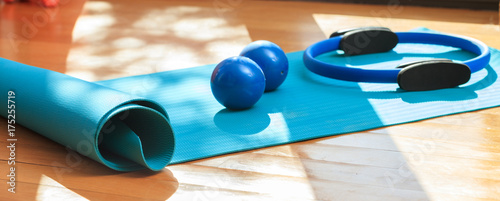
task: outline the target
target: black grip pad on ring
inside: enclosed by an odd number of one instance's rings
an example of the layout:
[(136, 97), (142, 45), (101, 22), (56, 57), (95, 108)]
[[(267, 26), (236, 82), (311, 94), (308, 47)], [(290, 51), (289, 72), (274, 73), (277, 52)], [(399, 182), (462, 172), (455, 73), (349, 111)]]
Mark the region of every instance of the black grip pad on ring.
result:
[(432, 59), (434, 60), (419, 61), (400, 65), (398, 68), (403, 68), (399, 73), (397, 77), (397, 81), (400, 88), (409, 91), (424, 91), (456, 87), (469, 81), (471, 74), (471, 70), (467, 65), (459, 63), (455, 63), (450, 60), (442, 59)]
[(346, 33), (355, 31), (364, 30), (385, 29), (383, 30), (392, 31), (388, 28), (384, 27), (368, 26), (365, 26), (367, 27), (362, 27), (352, 28), (337, 30), (337, 31), (332, 33), (329, 38), (346, 34)]
[(332, 33), (330, 37), (333, 37), (343, 35), (343, 36), (339, 44), (339, 49), (343, 50), (345, 55), (349, 56), (356, 55), (360, 55), (364, 54), (386, 52), (392, 50), (396, 46), (399, 41), (397, 35), (389, 29), (384, 27), (362, 27), (360, 28), (348, 29), (342, 30)]

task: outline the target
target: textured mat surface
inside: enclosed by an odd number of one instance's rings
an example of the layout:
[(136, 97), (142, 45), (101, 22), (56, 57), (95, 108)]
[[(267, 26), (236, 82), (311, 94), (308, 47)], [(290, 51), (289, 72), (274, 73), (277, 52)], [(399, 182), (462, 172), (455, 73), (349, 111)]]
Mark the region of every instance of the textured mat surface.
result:
[[(68, 146), (114, 169), (125, 170), (137, 169), (139, 164), (154, 170), (159, 168), (172, 157), (171, 163), (177, 163), (234, 152), (365, 130), (440, 116), (492, 107), (500, 105), (500, 84), (497, 80), (497, 73), (500, 69), (500, 52), (492, 48), (490, 65), (473, 75), (468, 83), (457, 88), (420, 92), (408, 92), (399, 90), (397, 84), (355, 83), (324, 78), (307, 71), (302, 61), (302, 52), (287, 53), (290, 65), (288, 78), (278, 90), (264, 94), (255, 106), (246, 111), (228, 111), (213, 98), (210, 88), (210, 76), (215, 65), (211, 65), (89, 83), (61, 74), (24, 66), (4, 60), (0, 60), (0, 99), (7, 100), (7, 90), (14, 90), (18, 101), (17, 120), (23, 125), (60, 143)], [(343, 57), (334, 52), (320, 56), (320, 60), (362, 68), (393, 68), (400, 63), (430, 58), (448, 58), (461, 62), (475, 56), (470, 53), (451, 47), (417, 44), (400, 44), (391, 52), (349, 57)], [(0, 108), (7, 108), (6, 101), (0, 101)], [(6, 110), (0, 110), (3, 117), (7, 116)], [(168, 112), (168, 119), (162, 107)], [(89, 142), (90, 148), (83, 145)]]
[[(423, 92), (409, 92), (398, 90), (397, 84), (355, 83), (324, 78), (307, 71), (302, 61), (302, 52), (289, 53), (290, 71), (287, 79), (278, 90), (264, 94), (257, 104), (249, 110), (233, 112), (225, 109), (212, 96), (210, 88), (210, 76), (215, 65), (211, 65), (154, 74), (123, 78), (99, 82), (99, 84), (148, 98), (161, 103), (169, 113), (175, 135), (176, 147), (172, 162), (176, 163), (233, 152), (282, 144), (338, 134), (353, 132), (451, 114), (475, 110), (500, 105), (500, 85), (497, 81), (497, 71), (500, 67), (499, 52), (491, 48), (492, 54), (490, 66), (474, 74), (467, 84), (457, 88)], [(447, 58), (459, 61), (468, 60), (476, 55), (452, 47), (416, 44), (400, 44), (392, 52), (349, 57), (340, 56), (336, 53), (320, 55), (320, 60), (364, 68), (393, 68), (401, 63), (430, 58)]]

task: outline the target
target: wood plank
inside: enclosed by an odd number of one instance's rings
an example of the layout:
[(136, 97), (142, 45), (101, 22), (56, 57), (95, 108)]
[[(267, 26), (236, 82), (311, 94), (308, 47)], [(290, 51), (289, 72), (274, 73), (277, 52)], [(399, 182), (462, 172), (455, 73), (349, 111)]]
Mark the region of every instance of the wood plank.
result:
[[(33, 195), (34, 188), (32, 186), (33, 184), (41, 186), (34, 192), (44, 195), (54, 190), (53, 188), (65, 188), (87, 199), (91, 199), (96, 196), (107, 197), (122, 197), (130, 199), (135, 198), (154, 200), (165, 200), (173, 194), (178, 186), (178, 182), (173, 176), (171, 172), (166, 169), (162, 171), (155, 173), (147, 171), (142, 171), (123, 173), (104, 168), (99, 164), (93, 161), (87, 160), (71, 167), (56, 167), (44, 165), (25, 163), (17, 161), (15, 165), (16, 171), (16, 189), (22, 189), (16, 195), (28, 198)], [(2, 160), (0, 162), (4, 168), (7, 161)], [(10, 194), (5, 189), (0, 195)], [(5, 183), (7, 178), (2, 177), (0, 180)], [(6, 176), (8, 171), (2, 171)]]
[[(12, 194), (0, 193), (0, 200), (21, 200), (18, 195), (22, 195), (26, 198), (28, 197), (35, 198), (40, 201), (61, 200), (72, 200), (76, 201), (85, 200), (113, 200), (134, 201), (139, 199), (146, 201), (158, 201), (164, 199), (151, 199), (135, 197), (131, 197), (122, 195), (116, 195), (105, 193), (94, 192), (92, 191), (76, 190), (76, 192), (63, 186), (55, 185), (49, 185), (20, 182), (19, 183), (19, 188), (16, 194)], [(84, 195), (85, 197), (81, 196)]]

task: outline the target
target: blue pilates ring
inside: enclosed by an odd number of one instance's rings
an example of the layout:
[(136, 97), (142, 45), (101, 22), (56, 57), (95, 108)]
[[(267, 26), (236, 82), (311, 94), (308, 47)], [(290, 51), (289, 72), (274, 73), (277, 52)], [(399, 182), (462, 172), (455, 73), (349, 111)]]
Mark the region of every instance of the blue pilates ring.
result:
[[(467, 82), (470, 78), (470, 74), (480, 70), (489, 64), (490, 54), (488, 46), (479, 40), (463, 36), (434, 33), (412, 32), (393, 32), (386, 28), (378, 27), (368, 27), (336, 32), (329, 39), (318, 42), (312, 45), (305, 50), (303, 57), (304, 64), (311, 71), (317, 74), (327, 77), (342, 80), (358, 82), (393, 83), (398, 83), (401, 88), (410, 91), (420, 91), (454, 87)], [(328, 52), (343, 49), (346, 55), (354, 55), (390, 51), (397, 43), (412, 43), (431, 44), (456, 47), (473, 53), (479, 56), (459, 63), (455, 63), (450, 60), (439, 59), (415, 62), (400, 65), (397, 69), (368, 69), (354, 68), (323, 62), (314, 58), (319, 55)], [(366, 44), (367, 41), (372, 42), (371, 46)], [(391, 47), (379, 47), (386, 46), (389, 42)], [(454, 75), (457, 71), (461, 75)], [(367, 50), (361, 50), (366, 46)], [(411, 70), (410, 67), (413, 68), (419, 70)], [(360, 42), (363, 47), (355, 47), (360, 46)], [(357, 51), (350, 51), (353, 49)]]

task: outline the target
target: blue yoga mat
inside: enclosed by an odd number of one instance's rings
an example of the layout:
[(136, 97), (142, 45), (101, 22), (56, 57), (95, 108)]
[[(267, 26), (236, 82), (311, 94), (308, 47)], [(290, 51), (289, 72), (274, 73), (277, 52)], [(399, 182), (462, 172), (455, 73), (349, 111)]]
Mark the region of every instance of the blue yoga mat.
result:
[[(7, 91), (12, 90), (16, 92), (16, 118), (19, 123), (114, 169), (124, 171), (146, 168), (158, 170), (168, 164), (179, 163), (224, 154), (382, 127), (446, 115), (493, 107), (500, 105), (500, 84), (497, 80), (497, 72), (500, 68), (500, 52), (492, 47), (490, 66), (473, 74), (469, 83), (456, 88), (419, 92), (399, 91), (397, 84), (356, 83), (325, 78), (307, 71), (302, 61), (302, 52), (287, 53), (290, 64), (288, 78), (278, 90), (264, 94), (257, 104), (249, 110), (231, 112), (220, 105), (211, 94), (210, 77), (215, 65), (211, 65), (89, 83), (69, 76), (5, 60), (0, 60), (0, 100), (7, 100)], [(376, 54), (344, 57), (335, 52), (319, 56), (319, 60), (363, 68), (393, 68), (401, 63), (431, 58), (448, 58), (460, 62), (476, 56), (471, 53), (452, 47), (417, 44), (399, 44), (393, 51)], [(0, 101), (0, 108), (7, 108), (6, 101)], [(7, 117), (6, 110), (1, 110), (1, 115)], [(430, 31), (425, 28), (416, 31)]]

